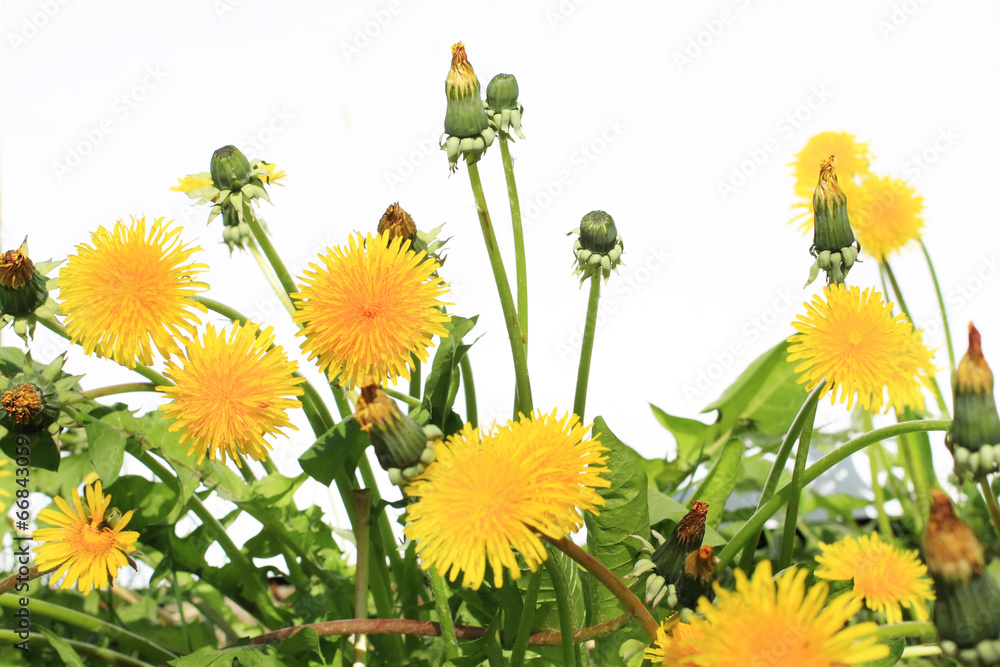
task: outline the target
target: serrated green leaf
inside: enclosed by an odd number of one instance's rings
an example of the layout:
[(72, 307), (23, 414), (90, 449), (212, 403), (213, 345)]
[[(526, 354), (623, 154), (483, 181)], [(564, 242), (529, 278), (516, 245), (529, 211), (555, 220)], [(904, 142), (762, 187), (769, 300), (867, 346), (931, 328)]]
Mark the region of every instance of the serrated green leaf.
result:
[(859, 663), (857, 667), (891, 667), (899, 662), (901, 658), (906, 645), (905, 638), (883, 638), (878, 643), (889, 646), (889, 655), (884, 658), (877, 660)]
[(114, 483), (120, 473), (124, 460), (125, 447), (128, 436), (120, 428), (100, 420), (86, 422), (84, 429), (87, 437), (90, 460), (103, 484), (110, 485)]
[[(641, 457), (616, 437), (601, 416), (594, 419), (594, 433), (599, 435), (600, 443), (607, 448), (609, 474), (604, 475), (611, 481), (611, 487), (597, 490), (606, 502), (599, 515), (586, 511), (585, 520), (588, 531), (588, 551), (619, 577), (630, 573), (642, 544), (629, 536), (633, 534), (644, 536), (649, 535), (649, 513), (647, 495), (648, 484)], [(625, 610), (605, 587), (594, 587), (590, 606), (591, 616), (587, 623), (592, 625), (602, 623), (618, 616)]]
[(726, 502), (736, 485), (744, 449), (744, 444), (740, 438), (731, 438), (723, 447), (716, 461), (708, 474), (702, 481), (692, 498), (709, 504), (708, 514), (706, 518), (706, 526), (717, 527), (721, 519), (723, 510)]
[(349, 417), (330, 429), (316, 440), (312, 446), (299, 458), (300, 467), (311, 477), (325, 486), (329, 486), (341, 470), (351, 471), (369, 443), (367, 435), (361, 431), (353, 417)]
[(40, 626), (38, 629), (46, 638), (51, 646), (58, 654), (64, 665), (68, 667), (85, 667), (81, 658), (72, 646), (65, 640), (46, 628)]
[[(549, 567), (547, 563), (540, 566), (542, 570), (541, 580), (537, 598), (536, 608), (531, 632), (558, 632), (560, 627), (557, 598), (549, 571)], [(574, 561), (561, 551), (549, 548), (549, 556), (562, 573), (567, 589), (571, 614), (575, 628), (581, 627), (586, 613), (585, 600), (578, 569)], [(527, 568), (522, 566), (522, 576), (516, 583), (522, 593), (527, 590), (528, 583)]]
[(460, 420), (449, 420), (454, 399), (457, 392), (457, 385), (459, 374), (459, 363), (468, 351), (472, 344), (463, 344), (463, 338), (474, 328), (479, 316), (468, 318), (453, 316), (451, 320), (443, 326), (449, 331), (449, 336), (441, 339), (425, 383), (422, 407), (430, 413), (430, 422), (443, 430), (446, 436), (452, 433), (456, 423), (461, 427)]
[(123, 511), (136, 510), (135, 514), (129, 525), (131, 530), (139, 530), (147, 526), (165, 522), (177, 502), (177, 491), (167, 484), (152, 481), (136, 475), (125, 475), (118, 478), (114, 484), (106, 487), (106, 493), (113, 498), (113, 503)]
[(677, 443), (677, 455), (674, 460), (691, 466), (698, 460), (703, 449), (709, 439), (714, 428), (697, 420), (670, 415), (657, 406), (649, 404), (656, 420), (673, 435)]

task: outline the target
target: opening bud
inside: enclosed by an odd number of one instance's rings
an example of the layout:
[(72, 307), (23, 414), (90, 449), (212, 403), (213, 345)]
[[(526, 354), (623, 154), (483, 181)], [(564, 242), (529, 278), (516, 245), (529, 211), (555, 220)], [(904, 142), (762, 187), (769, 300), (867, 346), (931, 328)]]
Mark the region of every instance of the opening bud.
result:
[(381, 467), (387, 471), (393, 484), (403, 485), (420, 475), (435, 459), (433, 443), (441, 438), (441, 432), (432, 426), (435, 432), (430, 433), (398, 408), (392, 399), (375, 384), (363, 388), (355, 410), (354, 417), (360, 428), (368, 434)]
[(61, 403), (57, 389), (53, 383), (39, 376), (29, 378), (20, 374), (12, 380), (10, 386), (0, 396), (3, 412), (0, 416), (0, 424), (12, 432), (21, 433), (34, 433), (46, 429), (58, 419)]
[(993, 375), (983, 355), (981, 347), (981, 335), (970, 321), (968, 350), (959, 363), (953, 378), (954, 418), (946, 438), (946, 442), (955, 460), (955, 473), (961, 478), (966, 472), (976, 477), (1000, 470), (1000, 419), (995, 402)]
[(850, 269), (857, 260), (861, 245), (856, 242), (847, 213), (847, 199), (838, 182), (835, 170), (836, 158), (832, 155), (821, 163), (819, 179), (813, 197), (814, 225), (814, 239), (810, 252), (816, 259), (810, 271), (806, 286), (815, 280), (820, 269), (827, 273), (827, 284), (842, 284)]
[(653, 553), (652, 558), (657, 574), (663, 577), (668, 584), (678, 585), (684, 576), (686, 558), (694, 551), (698, 551), (702, 544), (705, 530), (705, 523), (709, 506), (706, 502), (692, 501), (692, 509), (680, 520), (662, 545)]
[(395, 202), (388, 207), (378, 223), (377, 230), (380, 235), (388, 232), (388, 239), (400, 237), (411, 242), (411, 246), (416, 238), (417, 230), (415, 223), (412, 217)]
[[(492, 143), (496, 132), (489, 127), (488, 119), (482, 101), (480, 84), (468, 59), (463, 42), (452, 45), (452, 63), (446, 82), (447, 107), (441, 146), (448, 153), (449, 167), (456, 170), (459, 157), (464, 157), (469, 164), (477, 162)], [(444, 134), (449, 137), (444, 140)]]

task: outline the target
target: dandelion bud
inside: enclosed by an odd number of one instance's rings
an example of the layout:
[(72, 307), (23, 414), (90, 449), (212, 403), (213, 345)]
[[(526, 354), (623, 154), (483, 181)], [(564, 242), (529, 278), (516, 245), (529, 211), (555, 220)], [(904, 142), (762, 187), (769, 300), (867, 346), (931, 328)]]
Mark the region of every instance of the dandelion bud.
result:
[(820, 268), (826, 272), (828, 284), (842, 284), (847, 274), (857, 259), (861, 246), (856, 242), (848, 217), (846, 197), (838, 182), (835, 170), (836, 158), (832, 156), (821, 163), (819, 180), (813, 195), (814, 225), (814, 240), (810, 252), (816, 259), (811, 269), (807, 285), (817, 278)]
[(13, 378), (0, 396), (3, 411), (0, 415), (0, 424), (10, 432), (21, 433), (34, 433), (47, 428), (58, 419), (61, 403), (58, 392), (54, 384), (41, 376), (27, 376), (22, 374)]
[(941, 649), (948, 656), (964, 665), (997, 666), (1000, 661), (1000, 590), (985, 568), (984, 549), (969, 526), (955, 515), (950, 498), (942, 491), (933, 488), (929, 522), (923, 537), (926, 563), (935, 585), (934, 623), (937, 629)]
[(443, 436), (434, 426), (431, 433), (401, 411), (390, 397), (373, 384), (363, 388), (361, 397), (357, 402), (354, 417), (361, 429), (367, 433), (373, 445), (379, 463), (388, 473), (393, 484), (402, 485), (416, 478), (435, 460), (433, 442)]
[(45, 303), (48, 297), (48, 291), (46, 287), (46, 278), (37, 269), (28, 255), (27, 238), (18, 249), (5, 252), (0, 256), (0, 311), (6, 316), (21, 317), (29, 315)]
[(670, 584), (677, 585), (681, 582), (685, 572), (685, 563), (688, 556), (692, 551), (696, 551), (701, 547), (705, 529), (705, 523), (709, 506), (706, 502), (692, 501), (693, 508), (680, 520), (666, 540), (652, 555), (652, 559), (656, 567), (656, 572)]
[(574, 275), (579, 275), (581, 284), (594, 275), (603, 275), (606, 283), (612, 270), (616, 271), (621, 262), (623, 243), (612, 217), (604, 211), (592, 211), (583, 217), (580, 227), (569, 233), (580, 235), (574, 243), (574, 253), (577, 260)]
[(977, 476), (1000, 470), (1000, 419), (995, 402), (993, 375), (982, 353), (980, 332), (970, 322), (968, 351), (961, 360), (953, 376), (954, 419), (947, 436), (946, 441), (955, 459), (955, 472), (960, 478), (965, 471)]
[(520, 125), (523, 108), (518, 102), (519, 87), (516, 78), (510, 74), (498, 74), (492, 79), (487, 88), (486, 112), (492, 127), (497, 131), (510, 135), (511, 128), (519, 138), (524, 139)]
[(387, 240), (400, 237), (411, 242), (411, 247), (416, 237), (417, 229), (413, 218), (404, 210), (396, 202), (389, 206), (378, 223), (377, 232), (381, 235), (387, 233)]
[(705, 596), (710, 600), (714, 597), (712, 584), (715, 580), (718, 560), (714, 554), (714, 549), (708, 545), (702, 545), (696, 550), (690, 552), (684, 560), (684, 570), (680, 580), (676, 587), (678, 603), (680, 606), (692, 609), (696, 608), (699, 598)]
[(472, 164), (478, 161), (487, 148), (491, 145), (495, 136), (495, 131), (489, 127), (488, 119), (482, 103), (480, 84), (466, 55), (464, 44), (460, 42), (452, 46), (452, 65), (446, 80), (447, 109), (443, 133), (449, 137), (441, 144), (441, 148), (447, 151), (450, 169), (455, 170), (459, 156), (464, 156), (467, 163)]
[(222, 191), (239, 191), (250, 182), (251, 166), (244, 154), (236, 146), (228, 145), (214, 151), (211, 161), (210, 171), (215, 187)]

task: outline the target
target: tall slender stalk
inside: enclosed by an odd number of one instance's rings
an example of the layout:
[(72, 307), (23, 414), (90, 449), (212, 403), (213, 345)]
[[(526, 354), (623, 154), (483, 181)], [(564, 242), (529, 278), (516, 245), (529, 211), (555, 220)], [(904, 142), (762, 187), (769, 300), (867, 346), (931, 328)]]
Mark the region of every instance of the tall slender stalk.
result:
[(448, 592), (443, 577), (434, 570), (429, 575), (435, 607), (440, 624), (441, 634), (445, 644), (446, 654), (449, 660), (455, 659), (459, 657), (458, 643), (448, 601)]
[[(275, 293), (282, 305), (290, 315), (295, 315), (295, 308), (288, 293), (268, 263), (262, 255), (253, 237), (249, 239), (248, 246), (250, 251), (272, 289)], [(300, 328), (302, 323), (296, 323)]]
[(591, 278), (591, 286), (581, 348), (573, 411), (583, 422), (589, 379), (589, 374), (594, 341), (601, 288), (601, 272), (597, 271)]
[[(368, 596), (369, 592), (370, 546), (371, 491), (366, 489), (352, 491), (355, 504), (355, 528), (354, 532), (357, 551), (357, 561), (355, 575), (355, 618), (364, 620), (367, 616)], [(354, 662), (365, 664), (365, 635), (360, 633), (356, 637)]]
[(941, 314), (943, 327), (949, 356), (950, 371), (954, 374), (956, 367), (954, 349), (950, 331), (949, 321), (942, 293), (936, 272), (928, 250), (921, 237), (918, 242), (925, 257), (935, 290)]
[(464, 390), (464, 394), (466, 406), (466, 421), (474, 428), (478, 428), (478, 411), (476, 393), (471, 363), (467, 354), (462, 357), (460, 364), (461, 379)]
[(514, 242), (517, 292), (517, 312), (522, 334), (527, 346), (528, 326), (528, 297), (526, 267), (526, 261), (521, 214), (517, 189), (509, 147), (509, 138), (506, 132), (500, 131), (499, 136), (500, 146), (510, 206)]
[(778, 563), (778, 571), (787, 568), (791, 563), (794, 550), (796, 529), (798, 520), (798, 511), (801, 499), (801, 494), (805, 486), (803, 479), (810, 449), (816, 411), (816, 403), (812, 403), (803, 423), (801, 434), (799, 438), (790, 486), (790, 496), (788, 500), (785, 517), (783, 537)]
[(524, 662), (525, 655), (529, 640), (531, 627), (533, 623), (538, 592), (540, 588), (541, 578), (541, 568), (529, 575), (527, 590), (524, 595), (522, 610), (517, 629), (515, 640), (508, 663), (508, 667), (520, 667)]
[(574, 622), (570, 600), (570, 596), (565, 576), (556, 561), (551, 545), (547, 545), (549, 556), (545, 563), (547, 571), (551, 580), (556, 601), (559, 620), (564, 667), (577, 667), (576, 647), (573, 640)]
[[(875, 444), (867, 453), (869, 460), (869, 468), (872, 481), (872, 487), (877, 518), (879, 529), (882, 533), (883, 540), (890, 544), (895, 543), (889, 519), (884, 507), (885, 503), (885, 492), (878, 479), (879, 467), (877, 457), (881, 449), (881, 444)], [(865, 409), (862, 414), (862, 426), (865, 431), (871, 431), (873, 427), (872, 414)]]

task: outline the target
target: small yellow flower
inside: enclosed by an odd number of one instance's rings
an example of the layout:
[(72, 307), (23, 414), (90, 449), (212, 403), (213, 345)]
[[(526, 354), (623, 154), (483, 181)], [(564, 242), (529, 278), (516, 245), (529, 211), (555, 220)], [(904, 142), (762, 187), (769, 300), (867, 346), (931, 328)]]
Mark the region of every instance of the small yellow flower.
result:
[(283, 186), (285, 184), (277, 182), (286, 178), (286, 172), (283, 170), (276, 170), (276, 165), (273, 163), (261, 162), (258, 166), (263, 167), (267, 170), (267, 174), (262, 174), (262, 181), (269, 184), (275, 184)]
[(180, 359), (168, 361), (164, 374), (176, 385), (156, 387), (173, 400), (160, 408), (165, 413), (164, 418), (176, 418), (169, 431), (181, 431), (180, 444), (191, 442), (188, 455), (198, 452), (198, 464), (203, 463), (206, 453), (213, 462), (219, 456), (224, 465), (227, 453), (241, 466), (237, 451), (259, 461), (264, 460), (271, 446), (264, 437), (281, 433), (283, 428), (297, 429), (289, 420), (286, 410), (301, 407), (300, 401), (288, 397), (303, 395), (303, 390), (298, 385), (306, 379), (293, 376), (298, 364), (288, 359), (281, 345), (272, 347), (274, 336), (271, 327), (258, 333), (258, 325), (248, 321), (244, 326), (234, 322), (228, 334), (224, 329), (217, 332), (209, 322), (202, 342), (191, 342)]
[(194, 309), (206, 312), (205, 307), (192, 299), (196, 294), (209, 288), (206, 284), (195, 280), (196, 274), (207, 269), (207, 265), (190, 262), (191, 255), (201, 248), (184, 245), (179, 238), (181, 229), (159, 217), (147, 232), (145, 217), (133, 220), (129, 226), (119, 219), (111, 233), (102, 226), (91, 237), (91, 244), (76, 245), (77, 254), (70, 255), (58, 278), (62, 311), (66, 316), (66, 329), (73, 343), (79, 343), (86, 353), (110, 358), (130, 368), (152, 364), (154, 347), (164, 358), (180, 350), (176, 338), (185, 334), (193, 335), (200, 320)]
[(872, 176), (864, 181), (857, 192), (857, 213), (851, 214), (851, 222), (864, 251), (879, 261), (884, 261), (894, 252), (898, 252), (908, 244), (920, 238), (923, 223), (923, 199), (911, 186), (896, 178)]
[(913, 609), (916, 619), (924, 622), (929, 618), (926, 601), (934, 599), (931, 581), (927, 575), (927, 567), (917, 558), (917, 552), (898, 549), (880, 540), (878, 533), (874, 531), (871, 536), (863, 535), (857, 538), (849, 535), (831, 546), (820, 542), (821, 554), (815, 558), (820, 567), (815, 570), (815, 576), (829, 580), (854, 580), (852, 596), (863, 600), (869, 609), (885, 612), (887, 624), (899, 623), (903, 620), (901, 606)]
[(194, 175), (189, 175), (178, 179), (179, 185), (169, 189), (172, 191), (176, 191), (184, 193), (188, 193), (213, 184), (212, 179), (207, 177), (201, 177)]
[[(691, 659), (697, 661), (697, 656), (701, 653), (700, 644), (705, 638), (704, 632), (700, 629), (686, 623), (672, 623), (668, 618), (657, 628), (657, 636), (653, 646), (645, 650), (644, 657), (654, 663), (669, 667), (690, 663), (682, 662), (690, 656), (695, 656)], [(672, 629), (668, 626), (673, 625)]]
[(798, 316), (792, 325), (799, 333), (789, 338), (789, 362), (802, 361), (794, 370), (801, 375), (797, 381), (811, 390), (826, 378), (832, 403), (845, 402), (850, 410), (856, 398), (864, 409), (879, 412), (885, 404), (900, 410), (907, 405), (921, 410), (924, 404), (923, 387), (930, 387), (930, 378), (933, 373), (932, 354), (923, 344), (921, 335), (903, 315), (892, 316), (892, 304), (883, 301), (881, 294), (869, 288), (862, 292), (857, 286), (830, 285), (806, 304), (807, 314)]
[(459, 572), (465, 573), (461, 585), (478, 590), (484, 579), (488, 562), (492, 570), (494, 586), (502, 586), (504, 566), (515, 580), (521, 575), (513, 550), (519, 552), (533, 573), (548, 556), (538, 532), (558, 539), (582, 526), (580, 511), (593, 511), (605, 501), (594, 489), (611, 485), (601, 474), (607, 473), (605, 449), (597, 440), (584, 437), (591, 426), (582, 426), (575, 414), (558, 418), (555, 410), (546, 416), (537, 411), (532, 416), (485, 433), (466, 424), (463, 430), (435, 448), (437, 460), (405, 490), (408, 495), (419, 499), (408, 507), (405, 535), (416, 542), (424, 570), (433, 567), (442, 576), (450, 571), (450, 581), (455, 581)]
[(85, 485), (86, 507), (77, 489), (73, 490), (72, 505), (62, 498), (53, 498), (58, 510), (46, 508), (39, 513), (38, 520), (57, 527), (34, 530), (34, 540), (41, 542), (34, 550), (37, 554), (35, 564), (43, 573), (55, 570), (51, 580), (56, 581), (65, 575), (60, 588), (69, 589), (76, 583), (80, 592), (87, 595), (93, 588), (107, 588), (123, 566), (134, 564), (127, 554), (135, 551), (135, 543), (140, 536), (137, 532), (123, 530), (131, 519), (133, 510), (120, 515), (114, 510), (109, 511), (111, 496), (103, 496), (101, 481), (92, 486)]
[(447, 305), (439, 300), (448, 288), (435, 274), (440, 265), (426, 256), (425, 252), (414, 253), (400, 237), (389, 240), (386, 234), (377, 236), (357, 234), (349, 238), (349, 246), (330, 248), (319, 258), (324, 266), (310, 264), (296, 293), (292, 294), (298, 308), (293, 320), (306, 324), (296, 335), (305, 337), (301, 347), (333, 379), (341, 372), (340, 385), (352, 388), (372, 379), (379, 384), (402, 377), (410, 379), (411, 353), (424, 362), (428, 362), (432, 336), (448, 337), (448, 332), (443, 325), (451, 319), (438, 308)]
[(888, 655), (888, 646), (877, 643), (877, 625), (869, 621), (844, 627), (862, 606), (859, 600), (842, 594), (827, 603), (828, 585), (822, 582), (806, 590), (805, 584), (809, 570), (791, 567), (772, 580), (771, 562), (763, 561), (757, 567), (751, 581), (737, 568), (735, 591), (726, 591), (716, 584), (717, 601), (713, 604), (702, 596), (697, 610), (703, 617), (693, 617), (691, 632), (701, 631), (705, 637), (697, 641), (702, 653), (689, 655), (683, 664), (705, 667), (743, 667), (754, 666), (839, 667), (878, 659)]

